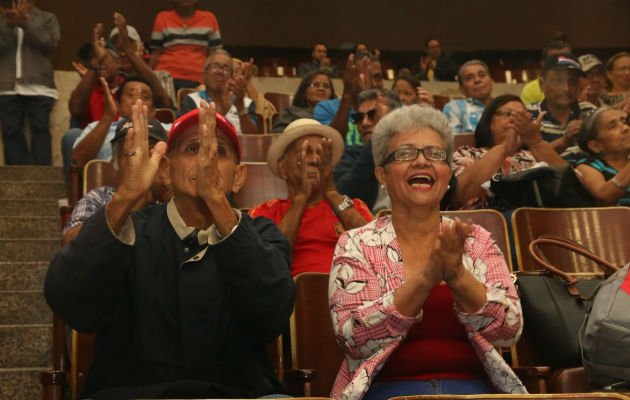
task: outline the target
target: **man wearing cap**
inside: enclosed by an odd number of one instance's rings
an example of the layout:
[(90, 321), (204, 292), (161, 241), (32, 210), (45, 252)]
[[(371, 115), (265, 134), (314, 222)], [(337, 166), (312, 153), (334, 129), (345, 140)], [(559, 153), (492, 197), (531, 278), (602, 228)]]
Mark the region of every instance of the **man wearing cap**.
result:
[[(237, 134), (229, 123), (206, 104), (176, 120), (170, 133), (168, 143), (159, 142), (150, 153), (148, 145), (147, 108), (137, 102), (133, 112), (133, 129), (125, 137), (123, 153), (127, 160), (121, 167), (121, 184), (107, 206), (85, 221), (78, 235), (52, 259), (45, 282), (45, 295), (54, 312), (73, 328), (83, 332), (96, 332), (94, 359), (84, 385), (82, 398), (252, 398), (281, 392), (267, 349), (267, 343), (277, 336), (288, 322), (293, 306), (295, 287), (289, 271), (290, 249), (287, 238), (266, 218), (253, 219), (230, 206), (228, 195), (239, 190), (245, 180), (246, 170), (239, 162), (241, 152)], [(157, 173), (166, 176), (172, 183), (174, 195), (170, 202), (131, 212), (133, 206), (146, 195)]]
[[(112, 149), (110, 143), (114, 136), (119, 122), (118, 117), (131, 119), (132, 108), (137, 99), (141, 100), (148, 110), (151, 116), (154, 112), (154, 94), (148, 82), (138, 77), (130, 77), (121, 83), (120, 87), (116, 94), (116, 101), (108, 89), (107, 81), (101, 77), (101, 84), (105, 87), (106, 103), (105, 112), (100, 120), (88, 124), (74, 143), (72, 151), (72, 161), (81, 168), (89, 161), (93, 159), (109, 160), (112, 156)], [(170, 129), (170, 124), (164, 124), (164, 130)]]
[(595, 109), (595, 106), (587, 102), (578, 102), (579, 78), (582, 74), (581, 66), (576, 57), (570, 54), (559, 54), (549, 57), (545, 62), (540, 80), (541, 88), (546, 98), (541, 102), (527, 105), (527, 109), (532, 115), (532, 119), (536, 121), (540, 113), (545, 113), (541, 121), (541, 133), (544, 140), (551, 143), (552, 147), (561, 155), (566, 156), (575, 152), (576, 135), (581, 123), (582, 114)]
[[(105, 206), (109, 202), (116, 191), (116, 187), (108, 186), (101, 186), (93, 189), (80, 199), (74, 207), (71, 215), (64, 227), (62, 233), (62, 245), (66, 244), (77, 235), (83, 223), (86, 219)], [(116, 172), (121, 169), (120, 164), (124, 164), (127, 160), (123, 152), (123, 146), (124, 138), (128, 132), (133, 126), (131, 119), (123, 119), (117, 125), (114, 138), (111, 140), (112, 154), (112, 158), (111, 162)], [(167, 179), (164, 182), (158, 174), (148, 194), (135, 205), (134, 210), (138, 210), (149, 204), (157, 202), (168, 202), (172, 196), (172, 187)], [(166, 142), (168, 138), (163, 126), (156, 120), (149, 118), (147, 124), (148, 132), (149, 148), (153, 148), (155, 144), (161, 141)]]
[[(541, 89), (540, 78), (537, 78), (527, 83), (523, 88), (521, 94), (521, 99), (525, 105), (542, 102), (544, 99), (544, 95)], [(552, 40), (541, 50), (540, 68), (542, 69), (547, 59), (548, 58), (554, 55), (572, 53), (571, 47), (567, 42), (560, 40)]]
[(286, 182), (289, 199), (272, 199), (255, 207), (248, 213), (253, 217), (263, 216), (272, 219), (289, 240), (293, 251), (293, 261), (291, 265), (291, 274), (295, 276), (303, 272), (329, 272), (337, 239), (344, 231), (361, 226), (372, 220), (372, 216), (363, 201), (339, 194), (335, 186), (331, 170), (341, 157), (344, 147), (342, 138), (336, 130), (311, 119), (303, 118), (292, 122), (277, 139), (273, 141), (268, 151), (267, 160), (270, 170)]
[(586, 54), (578, 57), (582, 71), (586, 77), (581, 79), (581, 88), (578, 100), (581, 101), (586, 101), (598, 107), (601, 107), (605, 105), (600, 96), (605, 93), (607, 81), (604, 64), (593, 54)]

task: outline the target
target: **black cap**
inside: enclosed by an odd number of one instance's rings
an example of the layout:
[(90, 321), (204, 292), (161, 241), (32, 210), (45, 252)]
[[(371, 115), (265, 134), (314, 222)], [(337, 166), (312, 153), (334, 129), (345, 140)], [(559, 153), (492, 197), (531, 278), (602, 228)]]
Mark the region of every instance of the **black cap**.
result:
[(544, 65), (542, 69), (543, 74), (552, 69), (555, 70), (573, 70), (577, 71), (581, 75), (585, 75), (582, 71), (580, 62), (574, 55), (566, 53), (568, 54), (559, 54), (551, 56), (547, 58)]
[[(148, 121), (149, 139), (152, 139), (156, 141), (162, 141), (167, 142), (168, 138), (165, 130), (160, 122), (152, 118), (149, 118)], [(117, 125), (114, 138), (112, 139), (110, 143), (113, 143), (122, 138), (126, 135), (129, 129), (133, 127), (133, 122), (129, 119), (121, 119)]]

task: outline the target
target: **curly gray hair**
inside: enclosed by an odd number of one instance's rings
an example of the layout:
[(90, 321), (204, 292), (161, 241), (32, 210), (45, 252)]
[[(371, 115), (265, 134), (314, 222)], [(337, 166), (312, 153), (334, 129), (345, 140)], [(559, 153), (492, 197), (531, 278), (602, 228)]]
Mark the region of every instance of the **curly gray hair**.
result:
[(446, 116), (441, 112), (431, 107), (415, 105), (411, 105), (396, 109), (388, 114), (379, 121), (375, 127), (371, 138), (373, 155), (374, 161), (376, 166), (380, 166), (387, 154), (390, 139), (397, 133), (413, 129), (430, 128), (440, 135), (446, 144), (447, 160), (450, 165), (454, 149), (453, 134), (448, 124)]

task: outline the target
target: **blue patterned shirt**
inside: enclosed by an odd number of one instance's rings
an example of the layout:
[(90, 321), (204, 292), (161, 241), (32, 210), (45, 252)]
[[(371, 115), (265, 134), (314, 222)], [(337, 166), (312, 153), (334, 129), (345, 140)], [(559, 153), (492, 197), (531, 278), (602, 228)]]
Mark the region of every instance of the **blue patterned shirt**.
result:
[(443, 113), (447, 116), (450, 128), (454, 134), (466, 132), (474, 132), (477, 125), (486, 106), (478, 100), (473, 98), (467, 98), (465, 99), (454, 99), (450, 101), (444, 106)]

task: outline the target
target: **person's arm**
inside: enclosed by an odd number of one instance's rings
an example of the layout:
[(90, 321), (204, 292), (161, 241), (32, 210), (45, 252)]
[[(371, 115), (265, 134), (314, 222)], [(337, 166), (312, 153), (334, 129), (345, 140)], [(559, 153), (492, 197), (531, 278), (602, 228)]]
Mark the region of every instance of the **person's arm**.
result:
[(105, 97), (105, 108), (103, 116), (96, 126), (84, 137), (76, 142), (72, 150), (72, 161), (81, 168), (89, 161), (95, 158), (102, 147), (109, 131), (112, 123), (115, 119), (118, 111), (118, 107), (114, 101), (110, 91), (106, 80), (101, 77), (101, 82)]
[(617, 205), (621, 197), (627, 194), (630, 183), (630, 163), (626, 163), (625, 167), (613, 178), (606, 180), (600, 171), (586, 164), (578, 164), (577, 169), (582, 175), (582, 183), (586, 188), (597, 200), (601, 206), (610, 206)]
[(354, 55), (349, 55), (343, 77), (343, 83), (344, 87), (338, 109), (334, 117), (330, 123), (330, 126), (337, 130), (341, 135), (345, 143), (348, 126), (349, 113), (355, 99), (358, 94), (366, 84), (367, 79), (362, 72), (367, 71), (369, 59), (366, 57), (360, 61), (360, 65), (356, 65), (354, 61)]
[(236, 108), (241, 126), (241, 133), (246, 134), (254, 134), (258, 133), (257, 124), (253, 122), (250, 115), (250, 110), (245, 105), (244, 99), (246, 87), (246, 83), (242, 75), (239, 75), (232, 78), (228, 81), (228, 90), (234, 94), (234, 104)]
[(524, 112), (515, 113), (512, 117), (517, 132), (523, 144), (529, 147), (536, 160), (545, 162), (551, 166), (562, 166), (567, 165), (566, 161), (560, 157), (559, 153), (554, 149), (553, 145), (543, 139), (540, 130), (541, 120), (547, 112), (541, 112), (535, 122), (531, 120), (531, 115)]
[(172, 100), (163, 87), (158, 77), (154, 74), (152, 70), (137, 53), (136, 43), (130, 41), (128, 35), (126, 18), (121, 14), (117, 12), (114, 15), (114, 24), (119, 28), (118, 44), (126, 53), (133, 68), (138, 76), (146, 80), (152, 89), (157, 100), (155, 107), (160, 108), (173, 108)]
[[(332, 154), (332, 143), (331, 139), (322, 139), (321, 145), (318, 145), (317, 150), (319, 160), (318, 164), (320, 181), (320, 188), (325, 200), (334, 211), (344, 200), (343, 196), (337, 191), (333, 177)], [(364, 216), (352, 205), (341, 212), (336, 214), (345, 230), (351, 229), (365, 225), (369, 220)]]
[(150, 56), (148, 66), (153, 70), (155, 69), (159, 60), (160, 54), (161, 56), (162, 49), (154, 49), (153, 51), (152, 49)]
[(38, 24), (37, 21), (32, 18), (28, 18), (22, 26), (24, 33), (24, 42), (29, 46), (37, 49), (43, 53), (51, 53), (55, 50), (60, 39), (60, 33), (59, 24), (56, 17), (51, 13), (47, 13), (42, 17), (41, 24)]

